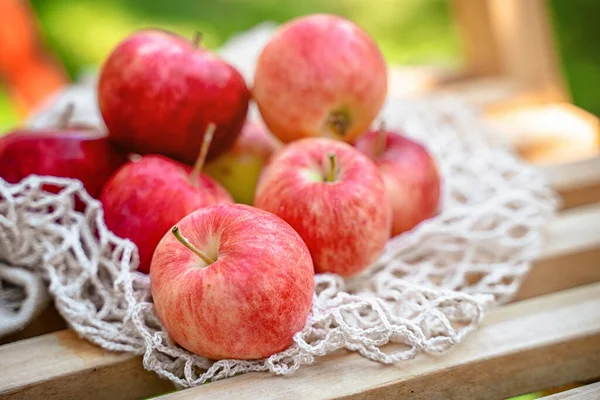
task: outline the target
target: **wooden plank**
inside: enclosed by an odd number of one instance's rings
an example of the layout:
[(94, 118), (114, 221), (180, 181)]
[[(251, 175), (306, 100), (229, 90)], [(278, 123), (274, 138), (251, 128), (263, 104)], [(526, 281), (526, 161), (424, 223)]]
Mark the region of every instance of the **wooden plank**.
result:
[[(84, 392), (89, 399), (101, 398), (120, 399), (137, 398), (166, 392), (171, 388), (169, 384), (154, 374), (143, 370), (141, 358), (133, 355), (106, 352), (76, 337), (72, 331), (64, 331), (0, 346), (0, 399), (27, 396), (35, 397), (42, 392), (47, 399), (72, 397)], [(565, 212), (552, 221), (547, 229), (546, 242), (540, 261), (535, 263), (532, 274), (536, 279), (532, 281), (526, 279), (518, 296), (519, 300), (545, 292), (544, 282), (549, 281), (553, 291), (600, 280), (600, 268), (591, 268), (597, 264), (597, 258), (568, 258), (587, 251), (600, 251), (600, 230), (594, 228), (600, 225), (600, 204), (584, 208)], [(586, 269), (591, 272), (586, 275), (572, 272)], [(57, 386), (55, 382), (59, 382), (63, 389), (53, 392)], [(562, 261), (552, 265), (552, 261), (562, 257)], [(403, 363), (397, 369), (406, 371)]]
[(454, 398), (485, 399), (503, 398), (549, 386), (600, 376), (600, 318), (598, 314), (600, 307), (600, 283), (598, 283), (506, 306), (490, 312), (480, 329), (471, 334), (467, 340), (452, 351), (442, 356), (421, 357), (393, 366), (382, 366), (355, 354), (342, 353), (326, 357), (315, 366), (301, 369), (292, 377), (285, 378), (271, 376), (265, 373), (251, 373), (160, 397), (166, 400), (202, 398), (221, 399), (234, 395), (238, 398), (334, 399), (339, 398), (368, 399), (408, 398), (417, 399)]
[(141, 358), (128, 354), (105, 351), (98, 347), (77, 337), (74, 331), (66, 330), (0, 346), (0, 399), (34, 398), (55, 399), (133, 399), (173, 390), (172, 383), (159, 379), (157, 375), (143, 369), (141, 363)]
[(591, 158), (571, 163), (548, 165), (539, 167), (542, 172), (546, 174), (551, 184), (559, 193), (563, 200), (563, 208), (571, 208), (595, 202), (600, 202), (600, 156)]
[(478, 76), (485, 75), (497, 75), (501, 72), (502, 68), (498, 46), (492, 26), (489, 5), (488, 1), (456, 0), (452, 0), (451, 3), (452, 10), (460, 33), (464, 56), (465, 56), (465, 69), (472, 75)]
[(514, 301), (518, 301), (595, 282), (600, 282), (600, 204), (594, 204), (562, 212), (545, 230), (545, 242), (542, 254), (534, 263), (530, 272), (524, 279)]
[(543, 397), (541, 399), (548, 400), (596, 400), (600, 399), (600, 382), (595, 383), (579, 387), (566, 391)]

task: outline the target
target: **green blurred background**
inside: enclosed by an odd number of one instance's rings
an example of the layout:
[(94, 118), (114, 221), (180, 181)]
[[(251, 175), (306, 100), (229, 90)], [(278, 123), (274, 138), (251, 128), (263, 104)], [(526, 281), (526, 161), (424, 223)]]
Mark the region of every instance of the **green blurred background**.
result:
[[(65, 66), (71, 78), (76, 79), (86, 68), (98, 66), (116, 43), (138, 28), (152, 26), (170, 29), (190, 37), (197, 29), (204, 33), (204, 44), (215, 49), (233, 35), (267, 20), (283, 22), (296, 16), (315, 12), (330, 12), (345, 16), (355, 21), (376, 38), (389, 62), (393, 64), (451, 66), (460, 64), (461, 58), (458, 30), (453, 21), (448, 0), (286, 0), (55, 0), (29, 0), (39, 20), (39, 27), (47, 48), (54, 52)], [(600, 116), (600, 99), (595, 95), (600, 85), (600, 48), (595, 44), (600, 32), (600, 24), (595, 22), (595, 16), (600, 15), (600, 0), (550, 0), (549, 4), (555, 28), (557, 43), (565, 75), (575, 103)], [(0, 133), (19, 123), (15, 108), (7, 96), (6, 90), (0, 86)]]

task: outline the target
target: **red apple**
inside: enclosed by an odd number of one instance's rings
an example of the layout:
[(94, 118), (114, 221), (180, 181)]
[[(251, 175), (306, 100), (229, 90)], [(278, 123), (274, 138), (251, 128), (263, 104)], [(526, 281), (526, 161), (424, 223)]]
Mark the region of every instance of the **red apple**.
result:
[(294, 334), (303, 328), (310, 310), (314, 291), (314, 271), (309, 252), (299, 235), (286, 223), (274, 215), (249, 206), (236, 204), (222, 204), (203, 208), (183, 218), (160, 242), (153, 257), (150, 276), (152, 294), (157, 314), (172, 339), (191, 352), (213, 359), (260, 359), (285, 349), (292, 344)]
[(317, 272), (331, 272), (347, 277), (362, 271), (380, 255), (390, 234), (391, 210), (383, 182), (375, 165), (366, 157), (348, 144), (327, 138), (310, 138), (291, 143), (275, 155), (263, 172), (256, 192), (255, 205), (279, 216), (291, 225), (300, 235), (308, 246)]
[[(73, 125), (69, 126), (66, 119), (55, 128), (25, 130), (18, 130), (0, 138), (0, 177), (10, 183), (17, 183), (31, 174), (79, 179), (92, 197), (97, 197), (105, 183), (114, 172), (127, 161), (126, 155), (122, 153), (108, 140), (106, 133), (89, 127)], [(56, 191), (55, 187), (47, 190)]]
[(317, 14), (298, 18), (283, 25), (263, 49), (258, 59), (255, 72), (253, 94), (265, 123), (274, 135), (286, 143), (304, 137), (325, 136), (350, 142), (366, 131), (384, 103), (387, 92), (387, 67), (379, 48), (372, 38), (355, 24), (338, 16)]
[(103, 66), (99, 77), (98, 94), (99, 105), (104, 121), (110, 132), (110, 138), (127, 150), (142, 154), (155, 153), (165, 155), (185, 163), (192, 164), (203, 139), (203, 135), (209, 123), (214, 122), (218, 127), (207, 159), (212, 159), (229, 148), (242, 129), (247, 113), (250, 94), (240, 73), (213, 53), (192, 42), (172, 33), (156, 30), (142, 30), (130, 36), (116, 47)]
[(104, 187), (100, 197), (103, 206), (106, 225), (116, 236), (129, 239), (136, 244), (140, 256), (139, 271), (148, 273), (153, 252), (162, 237), (175, 223), (188, 214), (200, 208), (219, 203), (233, 201), (228, 192), (219, 184), (200, 172), (206, 155), (212, 134), (208, 135), (194, 169), (188, 166), (160, 155), (147, 155), (136, 161), (131, 161), (120, 168)]
[(252, 203), (257, 182), (264, 165), (272, 154), (281, 147), (281, 143), (276, 139), (260, 123), (248, 121), (231, 149), (208, 164), (205, 169), (206, 173), (221, 183), (232, 195), (236, 202), (248, 204)]
[(423, 145), (397, 133), (388, 131), (383, 128), (378, 130), (369, 131), (357, 140), (355, 147), (368, 156), (375, 162), (379, 169), (391, 202), (393, 213), (392, 236), (400, 234), (411, 229), (421, 222), (435, 215), (440, 202), (440, 176), (434, 159)]

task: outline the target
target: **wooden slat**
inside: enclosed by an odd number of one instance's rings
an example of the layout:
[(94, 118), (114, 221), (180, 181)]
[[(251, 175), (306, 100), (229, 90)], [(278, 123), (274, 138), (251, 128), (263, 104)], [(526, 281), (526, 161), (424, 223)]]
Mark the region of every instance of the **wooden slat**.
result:
[(563, 208), (571, 208), (600, 201), (600, 156), (575, 162), (566, 164), (558, 164), (539, 167), (548, 177), (551, 184), (559, 193), (563, 200)]
[[(0, 346), (0, 399), (45, 393), (46, 399), (63, 398), (85, 392), (89, 399), (106, 398), (113, 400), (134, 398), (166, 392), (171, 386), (156, 375), (143, 370), (141, 358), (130, 355), (106, 352), (77, 338), (72, 331), (64, 331)], [(540, 261), (535, 264), (532, 272), (539, 279), (531, 282), (525, 281), (519, 299), (538, 295), (545, 290), (538, 280), (551, 282), (554, 291), (590, 282), (600, 281), (600, 268), (593, 268), (598, 260), (591, 257), (586, 259), (568, 258), (585, 251), (600, 251), (600, 231), (593, 228), (600, 225), (600, 205), (588, 207), (584, 210), (570, 210), (557, 217), (547, 228), (547, 243)], [(573, 277), (572, 271), (580, 267), (574, 263), (581, 263), (581, 268), (593, 271), (589, 275)], [(412, 367), (400, 364), (391, 370), (410, 371)], [(387, 368), (368, 362), (371, 369)], [(63, 389), (53, 392), (58, 381)], [(284, 378), (282, 382), (293, 382), (296, 378)], [(562, 257), (563, 261), (556, 264), (548, 264)], [(433, 362), (422, 356), (422, 362)], [(503, 313), (502, 309), (491, 314)], [(347, 361), (335, 358), (341, 363)], [(514, 327), (510, 329), (529, 329)], [(258, 380), (266, 378), (261, 375)], [(315, 367), (307, 367), (307, 371)]]
[(406, 398), (417, 399), (455, 398), (484, 399), (499, 399), (549, 386), (600, 376), (600, 315), (600, 283), (598, 283), (506, 306), (490, 312), (480, 329), (471, 334), (466, 341), (444, 356), (421, 357), (395, 366), (384, 366), (371, 362), (356, 354), (342, 353), (326, 357), (315, 366), (299, 370), (293, 377), (285, 378), (271, 376), (265, 373), (253, 373), (170, 394), (160, 398), (166, 400), (203, 398), (220, 399), (234, 395), (238, 398), (332, 399), (337, 398), (370, 399)]
[(600, 382), (595, 383), (579, 387), (566, 391), (543, 397), (541, 398), (544, 400), (596, 400), (600, 399)]
[(20, 398), (39, 399), (133, 399), (173, 390), (172, 383), (160, 379), (155, 374), (144, 370), (141, 365), (141, 359), (132, 355), (105, 351), (89, 342), (79, 339), (73, 330), (66, 330), (16, 342), (0, 347), (0, 399), (15, 399)]
[(545, 232), (545, 242), (542, 254), (534, 263), (530, 273), (526, 276), (514, 301), (522, 300), (595, 282), (600, 282), (600, 204), (594, 204), (562, 212), (555, 220), (550, 223)]

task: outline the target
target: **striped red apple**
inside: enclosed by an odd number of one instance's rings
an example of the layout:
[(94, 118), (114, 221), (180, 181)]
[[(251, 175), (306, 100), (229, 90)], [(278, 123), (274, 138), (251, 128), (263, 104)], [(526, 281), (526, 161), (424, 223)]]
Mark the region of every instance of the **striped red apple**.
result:
[(357, 25), (346, 19), (333, 15), (318, 14), (301, 17), (284, 24), (275, 34), (263, 49), (258, 59), (255, 72), (253, 94), (266, 125), (272, 133), (285, 143), (304, 137), (324, 136), (350, 142), (366, 131), (383, 104), (387, 93), (387, 65), (375, 41)]
[(213, 359), (257, 359), (269, 356), (290, 346), (296, 333), (304, 327), (312, 302), (314, 287), (314, 270), (310, 255), (300, 236), (284, 221), (272, 214), (249, 206), (236, 204), (220, 204), (201, 209), (185, 217), (162, 238), (154, 254), (151, 267), (151, 288), (157, 314), (170, 335), (179, 345), (192, 352)]
[(381, 253), (390, 235), (391, 221), (391, 208), (383, 182), (378, 170), (371, 160), (348, 144), (328, 138), (307, 138), (289, 144), (274, 156), (262, 174), (256, 192), (255, 205), (279, 216), (291, 225), (305, 241), (312, 256), (316, 273), (332, 272), (345, 277), (355, 275), (369, 266)]

